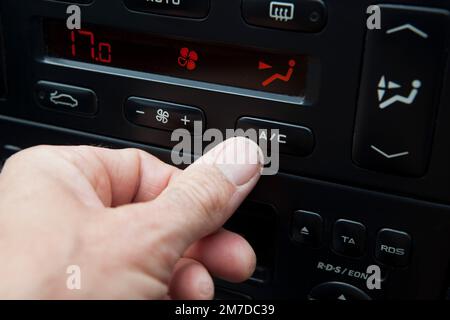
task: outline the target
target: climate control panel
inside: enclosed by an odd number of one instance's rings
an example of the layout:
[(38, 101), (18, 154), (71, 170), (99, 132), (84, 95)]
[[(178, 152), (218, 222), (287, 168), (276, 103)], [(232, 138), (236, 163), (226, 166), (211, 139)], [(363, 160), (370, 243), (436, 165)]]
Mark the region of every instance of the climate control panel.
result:
[[(277, 174), (264, 176), (246, 202), (225, 226), (245, 236), (255, 249), (259, 262), (255, 274), (244, 284), (232, 284), (216, 279), (218, 296), (238, 298), (293, 298), (317, 300), (443, 298), (447, 286), (450, 251), (450, 93), (448, 54), (450, 39), (450, 3), (445, 0), (381, 0), (375, 3), (369, 0), (257, 0), (190, 0), (147, 1), (133, 0), (23, 1), (5, 0), (0, 2), (0, 153), (2, 161), (24, 148), (40, 144), (92, 144), (116, 148), (135, 147), (148, 151), (170, 163), (174, 143), (173, 134), (178, 128), (202, 142), (205, 148), (212, 131), (226, 136), (228, 130), (258, 132), (257, 140), (279, 144), (279, 169)], [(81, 16), (81, 28), (67, 28), (68, 5), (78, 5)]]

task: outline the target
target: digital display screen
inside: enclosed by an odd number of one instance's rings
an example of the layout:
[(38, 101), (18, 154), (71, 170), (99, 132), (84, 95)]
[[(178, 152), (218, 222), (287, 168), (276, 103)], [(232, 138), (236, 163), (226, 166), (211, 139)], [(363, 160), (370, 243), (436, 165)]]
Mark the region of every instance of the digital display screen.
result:
[(222, 85), (296, 97), (304, 97), (308, 67), (308, 57), (303, 55), (289, 55), (228, 46), (207, 44), (191, 41), (163, 38), (141, 33), (122, 31), (107, 27), (102, 27), (95, 25), (83, 25), (81, 30), (69, 30), (63, 21), (45, 20), (44, 25), (44, 32), (47, 54), (52, 57), (62, 58), (144, 72)]

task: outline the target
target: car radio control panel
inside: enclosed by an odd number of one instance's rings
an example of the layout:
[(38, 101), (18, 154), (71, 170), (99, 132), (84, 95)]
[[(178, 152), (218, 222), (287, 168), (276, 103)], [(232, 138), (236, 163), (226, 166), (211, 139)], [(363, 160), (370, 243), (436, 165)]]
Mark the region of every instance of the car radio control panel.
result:
[(249, 299), (276, 298), (328, 300), (411, 299), (443, 299), (449, 285), (450, 227), (450, 71), (448, 54), (450, 42), (450, 3), (445, 0), (379, 0), (278, 0), (3, 0), (0, 5), (0, 154), (2, 161), (21, 149), (40, 144), (93, 144), (116, 148), (138, 147), (176, 165), (171, 156), (180, 132), (203, 144), (188, 155), (201, 153), (213, 131), (224, 136), (231, 132), (255, 130), (259, 143), (277, 143), (277, 174), (265, 175), (247, 200), (225, 226), (244, 235), (254, 247), (258, 257), (258, 266), (250, 281), (234, 285), (217, 278), (217, 298)]

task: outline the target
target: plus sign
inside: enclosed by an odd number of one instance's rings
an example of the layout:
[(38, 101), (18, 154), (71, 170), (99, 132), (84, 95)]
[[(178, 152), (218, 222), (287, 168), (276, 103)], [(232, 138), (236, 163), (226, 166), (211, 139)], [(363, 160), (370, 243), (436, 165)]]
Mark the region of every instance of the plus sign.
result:
[(183, 116), (185, 117), (180, 120), (184, 123), (185, 126), (192, 121), (188, 119), (187, 116)]

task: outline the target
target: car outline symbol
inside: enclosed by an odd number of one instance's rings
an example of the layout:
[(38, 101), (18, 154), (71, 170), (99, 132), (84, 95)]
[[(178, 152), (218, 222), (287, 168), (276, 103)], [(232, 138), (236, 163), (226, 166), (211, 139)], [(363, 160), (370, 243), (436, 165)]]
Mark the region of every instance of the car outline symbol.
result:
[[(72, 95), (64, 94), (58, 94), (58, 91), (56, 91), (50, 94), (50, 100), (53, 104), (58, 105), (68, 106), (72, 108), (74, 108), (78, 106), (78, 100), (71, 96)], [(65, 101), (64, 99), (68, 99), (70, 101)]]

